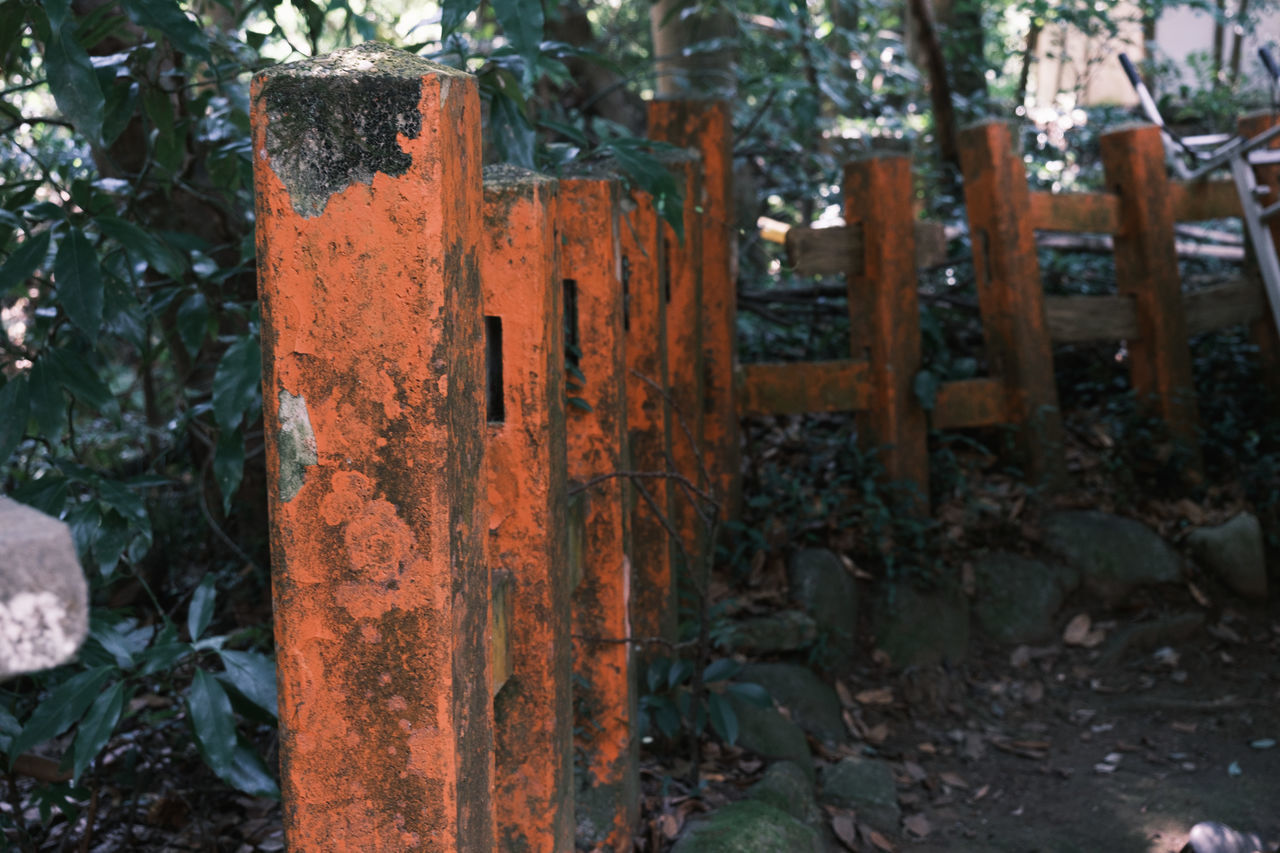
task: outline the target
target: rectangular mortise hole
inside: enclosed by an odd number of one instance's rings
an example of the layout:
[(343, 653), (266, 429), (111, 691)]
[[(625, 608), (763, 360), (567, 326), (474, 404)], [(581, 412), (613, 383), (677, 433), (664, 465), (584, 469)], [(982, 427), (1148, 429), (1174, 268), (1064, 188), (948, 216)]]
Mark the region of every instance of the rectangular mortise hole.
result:
[(621, 285), (622, 313), (624, 332), (629, 331), (630, 327), (630, 298), (629, 283), (631, 272), (631, 265), (628, 256), (624, 254), (622, 258), (621, 267)]
[(579, 330), (578, 295), (576, 280), (572, 279), (564, 279), (562, 283), (563, 289), (563, 315), (565, 354), (565, 362), (567, 366), (575, 368), (580, 367), (581, 347)]
[(669, 239), (664, 238), (663, 243), (663, 253), (661, 266), (662, 274), (662, 284), (665, 304), (670, 304), (672, 292), (671, 269), (671, 251)]
[(505, 411), (502, 348), (502, 322), (499, 316), (485, 316), (486, 372), (486, 401), (487, 420), (491, 423), (505, 423)]

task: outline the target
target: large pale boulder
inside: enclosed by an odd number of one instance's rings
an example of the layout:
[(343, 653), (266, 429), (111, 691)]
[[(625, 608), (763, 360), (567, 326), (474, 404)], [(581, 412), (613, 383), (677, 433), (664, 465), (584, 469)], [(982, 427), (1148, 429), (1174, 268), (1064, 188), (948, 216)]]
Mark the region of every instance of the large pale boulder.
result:
[(1187, 541), (1196, 560), (1217, 575), (1238, 594), (1251, 599), (1265, 600), (1267, 596), (1267, 572), (1262, 527), (1254, 515), (1243, 511), (1222, 525), (1197, 529), (1188, 536)]
[(0, 680), (20, 674), (46, 669), (62, 663), (73, 656), (87, 632), (87, 588), (67, 524), (0, 495)]

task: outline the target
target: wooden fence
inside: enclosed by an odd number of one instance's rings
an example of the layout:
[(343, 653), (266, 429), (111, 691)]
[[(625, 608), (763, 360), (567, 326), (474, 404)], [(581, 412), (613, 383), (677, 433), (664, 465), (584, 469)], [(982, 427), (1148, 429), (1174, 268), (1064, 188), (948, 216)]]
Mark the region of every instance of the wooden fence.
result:
[[(682, 472), (696, 488), (734, 500), (738, 444), (734, 376), (728, 104), (717, 102), (654, 102), (649, 113), (654, 135), (688, 149), (667, 158), (686, 193), (683, 240), (658, 218), (650, 197), (625, 194), (616, 175), (587, 168), (556, 180), (510, 166), (481, 169), (479, 98), (475, 78), (378, 45), (368, 45), (266, 72), (253, 82), (253, 116), (260, 276), (285, 829), (292, 850), (380, 849), (571, 851), (577, 837), (610, 850), (629, 850), (638, 806), (634, 639), (675, 637), (675, 578), (682, 555), (665, 530), (669, 523), (698, 562), (707, 543), (701, 520), (661, 476), (634, 483), (624, 472)], [(574, 378), (566, 398), (566, 349)]]
[[(1222, 302), (1179, 294), (1171, 223), (1232, 213), (1222, 189), (1167, 186), (1154, 129), (1122, 129), (1103, 140), (1112, 194), (1054, 197), (1031, 194), (1004, 125), (980, 125), (963, 136), (964, 168), (991, 377), (945, 384), (928, 414), (912, 393), (920, 358), (910, 164), (901, 156), (862, 160), (845, 170), (847, 227), (815, 239), (840, 242), (827, 271), (847, 273), (854, 358), (821, 364), (752, 365), (735, 378), (729, 105), (721, 102), (665, 101), (650, 104), (651, 134), (685, 148), (668, 162), (686, 189), (683, 241), (659, 219), (648, 196), (625, 193), (615, 175), (584, 169), (556, 180), (515, 168), (482, 169), (479, 92), (474, 77), (384, 47), (367, 45), (265, 72), (253, 81), (252, 111), (284, 814), (290, 850), (573, 850), (576, 836), (610, 850), (629, 850), (637, 808), (635, 640), (673, 637), (679, 554), (666, 532), (671, 525), (699, 563), (709, 544), (682, 493), (656, 473), (677, 471), (731, 508), (736, 500), (740, 413), (861, 410), (868, 440), (885, 447), (889, 474), (927, 489), (926, 429), (1014, 423), (1033, 471), (1049, 479), (1061, 468), (1061, 427), (1053, 385), (1050, 341), (1122, 335), (1130, 340), (1135, 386), (1188, 438), (1196, 426), (1185, 341), (1188, 331), (1251, 320), (1274, 354), (1256, 286), (1221, 289)], [(1040, 292), (1033, 231), (1045, 227), (1112, 232), (1121, 284), (1120, 296), (1047, 301)], [(566, 401), (566, 349), (576, 379)]]
[[(1164, 419), (1191, 457), (1191, 475), (1198, 473), (1197, 415), (1188, 336), (1231, 325), (1248, 324), (1271, 382), (1280, 377), (1280, 352), (1261, 283), (1250, 277), (1194, 292), (1182, 291), (1175, 244), (1175, 223), (1240, 216), (1235, 186), (1228, 181), (1175, 182), (1167, 178), (1160, 132), (1150, 125), (1121, 127), (1101, 137), (1108, 192), (1057, 194), (1030, 191), (1009, 125), (995, 121), (966, 128), (960, 139), (965, 195), (990, 377), (943, 383), (930, 413), (912, 395), (911, 380), (920, 368), (916, 258), (937, 255), (935, 246), (918, 252), (917, 234), (936, 242), (936, 233), (911, 220), (911, 179), (902, 158), (880, 158), (849, 164), (845, 179), (845, 227), (823, 229), (794, 228), (785, 235), (791, 265), (804, 275), (846, 274), (853, 358), (830, 362), (749, 364), (742, 367), (741, 408), (742, 413), (792, 413), (848, 410), (863, 413), (866, 443), (881, 447), (889, 478), (915, 483), (917, 495), (929, 494), (925, 430), (1009, 424), (1015, 428), (1030, 473), (1049, 483), (1062, 476), (1062, 426), (1054, 387), (1051, 343), (1126, 340), (1134, 389), (1146, 410)], [(1117, 294), (1047, 297), (1043, 295), (1036, 253), (1036, 230), (1108, 234), (1116, 262)], [(1240, 132), (1254, 135), (1275, 119), (1262, 113), (1241, 119)], [(1280, 169), (1269, 166), (1259, 181), (1276, 188)]]

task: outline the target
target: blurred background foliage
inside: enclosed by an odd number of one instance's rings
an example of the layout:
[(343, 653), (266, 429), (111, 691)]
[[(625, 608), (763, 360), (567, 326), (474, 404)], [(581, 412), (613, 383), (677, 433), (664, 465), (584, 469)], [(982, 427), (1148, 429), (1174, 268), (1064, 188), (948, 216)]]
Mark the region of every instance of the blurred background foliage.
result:
[[(1146, 21), (1168, 2), (956, 0), (935, 7), (945, 79), (925, 70), (909, 3), (886, 0), (547, 0), (42, 0), (0, 1), (0, 491), (68, 522), (92, 586), (92, 637), (76, 663), (0, 686), (0, 744), (11, 790), (0, 817), (7, 841), (28, 848), (54, 824), (71, 822), (105, 780), (136, 792), (163, 786), (167, 766), (198, 758), (229, 789), (274, 797), (274, 699), (248, 109), (248, 81), (261, 68), (376, 38), (477, 74), (484, 98), (486, 159), (551, 170), (579, 159), (610, 154), (632, 182), (679, 210), (673, 184), (644, 139), (643, 101), (656, 93), (732, 96), (741, 290), (805, 288), (753, 228), (760, 214), (799, 224), (838, 216), (840, 164), (866, 150), (898, 147), (917, 157), (920, 213), (960, 221), (960, 197), (939, 142), (930, 87), (948, 86), (961, 121), (991, 115), (1025, 120), (1030, 175), (1041, 185), (1068, 188), (1097, 182), (1096, 134), (1121, 111), (1083, 110), (1070, 98), (1037, 104), (1027, 82), (1040, 33), (1065, 22), (1087, 32), (1113, 33), (1127, 14)], [(848, 349), (839, 295), (761, 304), (741, 314), (743, 359), (840, 356)], [(1158, 88), (1186, 121), (1221, 125), (1260, 97), (1236, 62), (1220, 55), (1205, 58), (1197, 84)], [(926, 338), (952, 376), (971, 371), (972, 318), (960, 311), (971, 274), (962, 258), (924, 284), (952, 301), (926, 300)], [(1273, 445), (1242, 402), (1211, 428), (1224, 446), (1240, 446), (1253, 469), (1260, 489), (1275, 489)], [(1198, 364), (1214, 377), (1250, 356), (1238, 335), (1224, 345), (1196, 343)], [(65, 759), (19, 785), (19, 758), (50, 740)], [(1204, 5), (1221, 26), (1240, 26), (1273, 2)], [(822, 478), (799, 470), (787, 488), (802, 505)], [(1090, 379), (1071, 373), (1087, 388), (1123, 386), (1122, 370)], [(1108, 274), (1091, 267), (1057, 279), (1076, 283)]]

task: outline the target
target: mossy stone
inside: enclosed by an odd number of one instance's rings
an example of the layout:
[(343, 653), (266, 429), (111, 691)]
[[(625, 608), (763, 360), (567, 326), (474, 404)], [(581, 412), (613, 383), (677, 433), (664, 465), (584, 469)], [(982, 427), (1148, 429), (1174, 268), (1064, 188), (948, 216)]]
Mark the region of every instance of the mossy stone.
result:
[(823, 844), (817, 832), (781, 809), (760, 801), (746, 800), (724, 806), (705, 818), (691, 822), (672, 848), (672, 853), (811, 853), (823, 853)]

